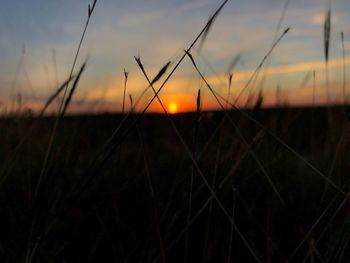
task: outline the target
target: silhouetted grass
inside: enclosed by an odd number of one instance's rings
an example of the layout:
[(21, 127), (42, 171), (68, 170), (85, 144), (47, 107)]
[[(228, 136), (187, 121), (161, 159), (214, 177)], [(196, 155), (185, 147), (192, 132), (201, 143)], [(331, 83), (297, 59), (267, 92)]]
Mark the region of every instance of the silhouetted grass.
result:
[[(91, 16), (96, 4), (96, 0), (88, 8), (88, 16), (68, 80), (48, 99), (39, 116), (14, 116), (0, 118), (0, 156), (4, 156), (0, 164), (0, 262), (9, 262), (250, 262), (348, 262), (350, 258), (349, 168), (350, 160), (347, 150), (350, 146), (349, 127), (346, 103), (340, 107), (317, 107), (315, 102), (316, 74), (309, 72), (301, 83), (303, 87), (313, 75), (312, 108), (298, 108), (278, 107), (270, 109), (263, 108), (264, 94), (261, 88), (251, 109), (242, 109), (235, 105), (240, 96), (250, 85), (288, 30), (284, 31), (272, 45), (239, 95), (231, 102), (232, 71), (240, 56), (234, 59), (228, 71), (228, 94), (224, 96), (214, 90), (190, 52), (197, 43), (201, 49), (218, 15), (227, 2), (223, 2), (177, 62), (170, 61), (160, 68), (154, 79), (150, 78), (140, 57), (134, 57), (141, 71), (154, 95), (140, 113), (134, 112), (140, 99), (134, 103), (130, 94), (131, 111), (125, 114), (125, 101), (128, 73), (124, 70), (124, 85), (122, 113), (110, 115), (65, 115), (86, 64), (73, 76), (76, 61)], [(160, 94), (175, 71), (179, 68), (185, 57), (189, 58), (196, 72), (220, 107), (219, 111), (204, 111), (201, 107), (202, 95), (198, 89), (195, 113), (168, 114)], [(57, 116), (44, 116), (45, 110), (62, 92), (66, 93)], [(325, 20), (325, 58), (328, 62), (330, 26), (330, 11)], [(163, 114), (145, 114), (148, 108), (156, 100), (162, 106)], [(323, 129), (330, 118), (334, 120), (331, 129)], [(329, 137), (337, 138), (335, 145), (329, 143)]]

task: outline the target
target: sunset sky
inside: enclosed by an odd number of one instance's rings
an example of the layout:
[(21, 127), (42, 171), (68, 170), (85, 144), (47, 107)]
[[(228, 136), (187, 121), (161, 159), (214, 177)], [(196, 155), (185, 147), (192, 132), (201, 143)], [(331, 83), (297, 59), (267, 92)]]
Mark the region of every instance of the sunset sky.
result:
[[(263, 90), (265, 105), (275, 105), (277, 89), (280, 103), (297, 104), (309, 104), (312, 99), (313, 80), (310, 72), (316, 71), (316, 103), (324, 103), (326, 98), (323, 38), (323, 26), (327, 9), (331, 4), (332, 15), (329, 75), (330, 103), (342, 101), (343, 71), (341, 32), (344, 31), (347, 69), (346, 73), (350, 81), (350, 1), (344, 0), (310, 0), (230, 0), (212, 27), (201, 52), (196, 47), (192, 52), (199, 68), (216, 91), (226, 97), (228, 88), (227, 70), (236, 56), (241, 56), (233, 72), (231, 102), (235, 98), (272, 45), (273, 41), (288, 27), (292, 28), (277, 46), (262, 70), (266, 77), (265, 82), (261, 85), (262, 73), (252, 87), (252, 94), (257, 94), (259, 89)], [(124, 80), (124, 67), (129, 73), (127, 94), (131, 94), (135, 102), (147, 84), (133, 57), (139, 55), (152, 78), (167, 61), (176, 62), (221, 3), (221, 0), (156, 0), (140, 1), (98, 0), (90, 22), (78, 61), (78, 67), (88, 57), (88, 64), (79, 84), (72, 110), (89, 111), (121, 111)], [(59, 0), (53, 1), (39, 0), (2, 1), (0, 11), (0, 98), (2, 110), (20, 93), (24, 107), (38, 109), (67, 77), (87, 18), (89, 0)], [(166, 106), (176, 105), (179, 112), (193, 109), (198, 88), (203, 90), (203, 106), (209, 109), (219, 107), (202, 82), (187, 58), (164, 88), (160, 95)], [(139, 104), (138, 109), (142, 109), (152, 95), (150, 90)], [(150, 110), (157, 111), (159, 107), (156, 101)], [(246, 93), (240, 102), (242, 106), (248, 97)], [(284, 9), (285, 13), (280, 27), (279, 22)], [(127, 109), (131, 105), (127, 96)], [(160, 81), (154, 87), (159, 88)]]

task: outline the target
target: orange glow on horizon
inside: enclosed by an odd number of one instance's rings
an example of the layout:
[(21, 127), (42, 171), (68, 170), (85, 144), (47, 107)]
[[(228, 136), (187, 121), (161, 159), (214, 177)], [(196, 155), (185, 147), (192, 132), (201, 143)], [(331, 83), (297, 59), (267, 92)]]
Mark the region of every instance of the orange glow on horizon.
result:
[(177, 113), (178, 109), (178, 108), (177, 104), (173, 102), (174, 103), (170, 103), (168, 107), (168, 110), (170, 114), (174, 114)]
[[(161, 97), (162, 102), (166, 109), (169, 114), (172, 114), (188, 112), (195, 110), (195, 96), (190, 94), (184, 94), (178, 93), (176, 94), (172, 94), (168, 96), (164, 95), (166, 96)], [(154, 102), (149, 108), (147, 112), (152, 113), (164, 113), (163, 109), (157, 101)]]

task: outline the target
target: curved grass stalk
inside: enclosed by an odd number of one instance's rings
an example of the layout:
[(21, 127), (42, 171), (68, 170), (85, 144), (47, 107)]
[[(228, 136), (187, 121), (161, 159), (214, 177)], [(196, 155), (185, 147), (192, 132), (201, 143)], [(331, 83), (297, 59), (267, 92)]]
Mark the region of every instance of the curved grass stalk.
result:
[(249, 146), (249, 144), (244, 137), (238, 126), (236, 124), (228, 114), (226, 109), (224, 105), (221, 102), (216, 94), (213, 90), (212, 88), (205, 78), (199, 70), (192, 56), (189, 52), (186, 52), (193, 64), (196, 70), (200, 76), (207, 86), (210, 91), (213, 95), (215, 99), (218, 103), (223, 111), (225, 112), (225, 116), (227, 116), (237, 133), (240, 138), (249, 151), (249, 153), (259, 167), (261, 171), (266, 178), (275, 193), (282, 204), (285, 206), (285, 202), (276, 187), (274, 183), (273, 183), (266, 170), (255, 153), (253, 152)]
[[(139, 58), (135, 58), (141, 69), (144, 75), (152, 89), (165, 114), (167, 117), (179, 140), (184, 147), (196, 171), (213, 198), (216, 202), (218, 206), (230, 223), (232, 228), (234, 229), (241, 239), (243, 243), (257, 262), (261, 262), (261, 261), (253, 249), (235, 223), (232, 218), (230, 214), (229, 214), (224, 206), (217, 196), (216, 193), (205, 177), (200, 168), (191, 151), (184, 140), (172, 119), (170, 117), (159, 96), (153, 86), (147, 75), (143, 66)], [(186, 54), (190, 54), (187, 51)]]

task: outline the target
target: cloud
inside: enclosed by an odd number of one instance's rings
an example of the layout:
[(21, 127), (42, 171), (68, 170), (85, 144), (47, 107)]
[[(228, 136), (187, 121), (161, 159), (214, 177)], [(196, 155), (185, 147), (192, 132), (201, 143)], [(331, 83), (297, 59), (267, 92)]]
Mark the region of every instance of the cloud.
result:
[[(266, 77), (271, 77), (278, 76), (283, 79), (289, 75), (298, 74), (305, 74), (310, 71), (323, 72), (325, 69), (325, 63), (323, 59), (319, 61), (312, 61), (293, 64), (286, 65), (274, 66), (266, 68), (264, 72)], [(233, 79), (239, 86), (243, 86), (249, 79), (256, 70), (250, 69), (248, 70), (238, 70), (234, 71)], [(227, 75), (223, 72), (224, 73), (212, 75), (208, 74), (207, 78), (212, 85), (217, 86), (227, 85)], [(337, 58), (329, 60), (328, 65), (329, 70), (339, 73), (339, 69), (343, 66), (343, 58)], [(346, 57), (346, 65), (350, 65), (350, 57)], [(295, 82), (292, 87), (296, 86)], [(282, 82), (290, 85), (290, 83)]]
[(122, 16), (118, 21), (118, 22), (120, 26), (125, 28), (142, 26), (143, 27), (147, 25), (148, 24), (153, 23), (160, 20), (164, 18), (164, 12), (160, 10), (157, 10), (153, 11), (145, 11), (134, 13), (129, 13)]
[(193, 1), (189, 1), (181, 5), (177, 8), (179, 12), (183, 12), (196, 11), (196, 10), (204, 8), (210, 5), (213, 5), (213, 3), (212, 1), (202, 0), (197, 0)]

